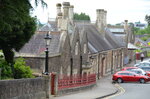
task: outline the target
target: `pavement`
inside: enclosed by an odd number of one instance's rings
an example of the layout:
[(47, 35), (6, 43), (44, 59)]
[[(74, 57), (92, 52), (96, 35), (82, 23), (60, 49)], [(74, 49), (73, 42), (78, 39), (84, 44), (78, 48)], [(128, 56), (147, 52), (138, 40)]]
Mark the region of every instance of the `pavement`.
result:
[[(120, 91), (119, 90), (116, 86), (115, 88), (115, 86), (112, 82), (112, 75), (110, 75), (105, 77), (99, 78), (101, 79), (97, 81), (97, 85), (94, 87), (90, 89), (74, 93), (66, 95), (61, 96), (53, 97), (53, 99), (99, 99), (115, 94)], [(136, 60), (136, 62), (134, 61), (129, 64), (128, 64), (124, 67), (133, 66), (134, 66), (135, 63), (139, 63), (140, 61), (141, 60)]]

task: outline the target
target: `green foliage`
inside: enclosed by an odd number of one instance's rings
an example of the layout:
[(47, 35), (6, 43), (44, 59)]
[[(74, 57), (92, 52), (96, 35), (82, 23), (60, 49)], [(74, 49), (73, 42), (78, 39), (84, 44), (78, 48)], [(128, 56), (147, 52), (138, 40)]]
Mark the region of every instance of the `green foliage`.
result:
[[(16, 60), (14, 66), (14, 77), (15, 79), (24, 78), (33, 78), (34, 76), (33, 77), (32, 72), (30, 68), (30, 67), (25, 65), (25, 60), (23, 58), (19, 58), (17, 59)], [(5, 60), (0, 58), (0, 62), (1, 74), (1, 79), (8, 79), (13, 78), (13, 73), (12, 75), (11, 67)]]
[(136, 50), (133, 52), (139, 52), (139, 53), (143, 51), (141, 50)]
[(141, 29), (134, 27), (134, 28), (134, 34), (138, 34), (138, 31)]
[(146, 15), (145, 18), (146, 22), (147, 21), (149, 27), (150, 25), (150, 15)]
[(0, 62), (1, 74), (1, 79), (5, 79), (12, 78), (12, 72), (10, 66), (5, 60), (0, 58)]
[(150, 51), (148, 51), (147, 54), (148, 57), (150, 57)]
[(90, 21), (90, 19), (89, 15), (87, 15), (84, 13), (79, 13), (81, 14), (75, 13), (74, 16), (74, 20), (85, 20)]
[(147, 36), (145, 37), (140, 38), (144, 41), (148, 41), (146, 40), (149, 39), (149, 37)]
[(137, 28), (134, 28), (134, 33), (137, 35), (149, 34), (148, 35), (150, 38), (150, 26), (146, 27), (148, 28), (142, 29), (141, 30)]
[(25, 61), (23, 58), (20, 58), (16, 59), (14, 66), (14, 71), (15, 69), (14, 73), (15, 72), (14, 78), (16, 79), (23, 78), (33, 78), (34, 76), (33, 77), (32, 72), (29, 66), (26, 66)]
[[(14, 0), (16, 1), (10, 0), (0, 0), (0, 47), (3, 51), (5, 58), (5, 60), (9, 63), (13, 64), (13, 56), (14, 58), (13, 50), (19, 51), (24, 44), (29, 41), (29, 40), (32, 36), (34, 33), (36, 29), (36, 19), (35, 17), (31, 17), (30, 14), (31, 10), (33, 9), (29, 1), (31, 0)], [(40, 1), (38, 0), (37, 0), (35, 1)]]

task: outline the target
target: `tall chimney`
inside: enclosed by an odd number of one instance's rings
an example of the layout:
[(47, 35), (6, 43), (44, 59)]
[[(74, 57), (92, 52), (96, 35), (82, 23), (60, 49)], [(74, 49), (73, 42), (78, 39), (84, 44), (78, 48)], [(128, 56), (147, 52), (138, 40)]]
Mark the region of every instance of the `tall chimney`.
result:
[(104, 11), (104, 27), (107, 27), (107, 11)]
[(58, 31), (61, 30), (62, 18), (61, 5), (62, 4), (58, 3), (56, 4), (57, 10), (57, 15), (56, 19)]
[(74, 6), (72, 4), (69, 8), (69, 19), (72, 20), (73, 20), (74, 14)]
[(69, 9), (70, 3), (68, 2), (63, 2), (63, 19), (65, 19), (69, 17)]
[(125, 38), (126, 46), (128, 46), (128, 40), (129, 36), (128, 27), (128, 20), (125, 20), (124, 27), (124, 31), (126, 35)]
[(106, 21), (106, 16), (107, 12), (103, 9), (98, 9), (96, 10), (97, 14), (96, 25), (102, 35), (105, 36), (105, 27), (107, 26)]
[(59, 32), (61, 30), (62, 20), (62, 13), (59, 13), (57, 16), (57, 26)]
[(63, 13), (61, 11), (61, 4), (59, 3), (56, 4), (57, 10), (57, 17), (59, 13)]

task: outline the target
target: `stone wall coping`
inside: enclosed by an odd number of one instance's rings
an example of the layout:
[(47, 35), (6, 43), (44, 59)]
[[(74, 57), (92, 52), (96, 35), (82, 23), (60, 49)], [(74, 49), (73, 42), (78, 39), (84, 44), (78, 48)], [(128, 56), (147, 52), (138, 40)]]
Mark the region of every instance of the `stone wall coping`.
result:
[[(45, 55), (44, 54), (40, 55), (33, 54), (21, 53), (17, 53), (16, 52), (15, 57), (45, 57)], [(60, 53), (55, 53), (53, 54), (49, 54), (49, 57), (53, 57), (60, 56), (62, 54)]]

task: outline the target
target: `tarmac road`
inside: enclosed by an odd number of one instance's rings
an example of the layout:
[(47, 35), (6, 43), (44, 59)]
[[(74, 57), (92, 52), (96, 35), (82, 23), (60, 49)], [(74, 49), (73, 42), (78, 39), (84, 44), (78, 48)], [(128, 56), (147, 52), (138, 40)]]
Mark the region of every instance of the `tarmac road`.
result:
[(125, 83), (119, 84), (119, 87), (118, 87), (120, 90), (120, 92), (112, 96), (105, 98), (106, 99), (150, 99), (150, 82), (144, 84), (138, 83)]

